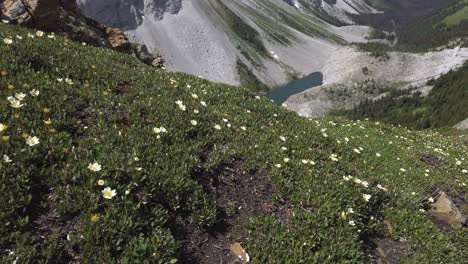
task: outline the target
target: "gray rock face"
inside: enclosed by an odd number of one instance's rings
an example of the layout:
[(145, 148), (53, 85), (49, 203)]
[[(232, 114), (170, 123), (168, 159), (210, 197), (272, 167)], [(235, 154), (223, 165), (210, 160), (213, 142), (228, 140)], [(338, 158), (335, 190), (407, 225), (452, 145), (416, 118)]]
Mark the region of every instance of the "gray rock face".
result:
[(177, 14), (182, 8), (182, 0), (98, 0), (77, 0), (78, 4), (80, 8), (85, 15), (93, 18), (106, 25), (119, 28), (126, 30), (131, 30), (135, 29), (142, 24), (145, 16), (152, 16), (157, 20), (163, 19), (164, 13)]

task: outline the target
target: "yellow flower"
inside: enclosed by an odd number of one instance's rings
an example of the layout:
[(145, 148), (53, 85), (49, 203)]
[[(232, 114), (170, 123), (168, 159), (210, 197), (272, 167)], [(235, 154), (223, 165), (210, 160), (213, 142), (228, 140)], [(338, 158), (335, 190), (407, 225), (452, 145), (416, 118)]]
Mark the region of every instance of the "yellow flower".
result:
[(25, 140), (27, 138), (30, 136), (26, 133), (23, 133), (22, 136)]
[(109, 187), (107, 187), (103, 190), (102, 191), (103, 197), (106, 199), (112, 199), (116, 194), (116, 190), (113, 190)]
[(30, 146), (31, 146), (31, 147), (36, 145), (39, 144), (39, 139), (36, 137), (29, 137), (26, 139), (26, 143)]
[(96, 214), (93, 214), (90, 219), (91, 221), (92, 222), (94, 223), (98, 222), (99, 218), (100, 217)]
[(1, 71), (0, 75), (5, 76), (7, 75), (7, 72), (5, 71)]
[(8, 84), (7, 87), (7, 88), (11, 90), (12, 89), (14, 89), (14, 86), (12, 84)]
[(99, 181), (97, 182), (99, 186), (103, 186), (105, 183), (105, 181), (100, 179), (101, 180), (97, 180)]
[(48, 120), (42, 121), (47, 125), (51, 125), (53, 123), (50, 118)]
[(344, 220), (348, 219), (347, 218), (347, 216), (345, 212), (343, 210), (340, 215), (340, 217)]
[(49, 113), (50, 111), (50, 109), (48, 108), (43, 108), (43, 112), (45, 113)]
[(2, 136), (2, 141), (6, 142), (7, 141), (9, 140), (10, 136), (6, 135), (4, 136)]

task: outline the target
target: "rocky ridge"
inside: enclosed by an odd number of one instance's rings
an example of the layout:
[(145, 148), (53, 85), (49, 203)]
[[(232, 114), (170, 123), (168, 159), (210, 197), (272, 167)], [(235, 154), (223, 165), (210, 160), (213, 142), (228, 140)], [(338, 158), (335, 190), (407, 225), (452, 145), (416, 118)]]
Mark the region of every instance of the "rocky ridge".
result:
[(8, 23), (15, 24), (64, 35), (73, 40), (85, 43), (93, 46), (110, 48), (125, 53), (131, 54), (139, 59), (144, 63), (159, 67), (163, 65), (163, 59), (159, 53), (150, 53), (145, 45), (130, 42), (126, 35), (120, 29), (103, 26), (98, 22), (83, 15), (75, 1), (57, 0), (5, 0), (0, 5), (0, 19)]

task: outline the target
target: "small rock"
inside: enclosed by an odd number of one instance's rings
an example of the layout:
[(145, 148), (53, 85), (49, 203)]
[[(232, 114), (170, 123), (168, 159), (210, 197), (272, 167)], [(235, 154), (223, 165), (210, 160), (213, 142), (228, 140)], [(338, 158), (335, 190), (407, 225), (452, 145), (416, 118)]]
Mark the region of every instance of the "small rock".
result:
[(466, 219), (461, 212), (450, 198), (445, 192), (440, 192), (438, 197), (436, 201), (431, 205), (432, 209), (430, 210), (430, 214), (434, 223), (443, 229), (448, 230), (455, 229), (459, 229), (466, 225)]

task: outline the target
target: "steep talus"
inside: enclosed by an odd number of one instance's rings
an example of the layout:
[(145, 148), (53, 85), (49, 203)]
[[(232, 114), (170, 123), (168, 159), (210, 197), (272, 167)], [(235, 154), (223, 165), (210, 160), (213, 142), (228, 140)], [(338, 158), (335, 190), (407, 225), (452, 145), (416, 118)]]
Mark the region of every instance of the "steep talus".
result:
[(349, 0), (342, 3), (330, 1), (276, 0), (271, 1), (259, 0), (235, 1), (218, 0), (196, 1), (170, 0), (164, 1), (144, 0), (104, 0), (100, 1), (78, 0), (79, 6), (85, 14), (96, 19), (102, 23), (124, 29), (129, 37), (138, 42), (146, 44), (152, 50), (160, 50), (165, 56), (167, 69), (186, 72), (215, 81), (233, 84), (244, 83), (245, 76), (240, 76), (239, 65), (245, 65), (262, 82), (272, 86), (287, 82), (288, 76), (292, 73), (301, 75), (320, 70), (327, 55), (340, 45), (348, 41), (357, 42), (365, 41), (363, 37), (368, 33), (368, 27), (344, 26), (352, 23), (349, 13), (360, 13), (377, 12), (361, 0)]

